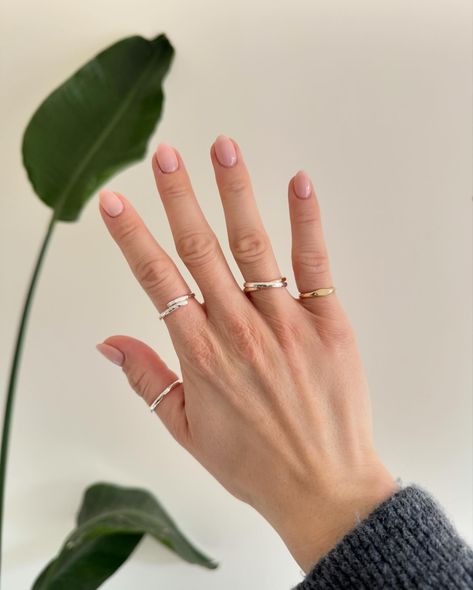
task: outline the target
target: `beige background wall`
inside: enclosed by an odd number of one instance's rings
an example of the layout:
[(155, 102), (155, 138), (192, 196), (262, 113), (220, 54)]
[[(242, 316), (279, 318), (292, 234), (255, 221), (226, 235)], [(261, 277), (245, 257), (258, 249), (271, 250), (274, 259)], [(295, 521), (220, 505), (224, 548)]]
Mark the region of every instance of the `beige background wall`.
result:
[[(178, 53), (166, 86), (167, 102), (163, 121), (151, 145), (165, 139), (182, 150), (206, 213), (226, 247), (224, 224), (208, 156), (209, 145), (220, 131), (239, 140), (253, 174), (258, 200), (282, 268), (290, 272), (286, 186), (291, 175), (302, 166), (313, 175), (319, 192), (337, 287), (356, 327), (372, 389), (377, 445), (393, 474), (431, 489), (465, 536), (472, 540), (470, 247), (471, 165), (471, 4), (466, 0), (295, 0), (290, 2), (240, 0), (236, 2), (155, 0), (73, 2), (20, 0), (1, 4), (1, 131), (2, 193), (0, 200), (0, 383), (3, 393), (21, 301), (50, 211), (33, 196), (20, 162), (20, 138), (29, 116), (46, 94), (95, 52), (125, 35), (167, 32)], [(184, 564), (150, 541), (144, 542), (127, 566), (103, 587), (112, 590), (166, 588), (236, 588), (286, 589), (300, 580), (299, 570), (277, 536), (255, 512), (231, 497), (175, 443), (130, 390), (121, 372), (97, 355), (93, 345), (114, 332), (133, 335), (151, 343), (175, 370), (179, 369), (165, 327), (133, 279), (102, 224), (94, 198), (78, 223), (57, 228), (35, 301), (19, 386), (9, 468), (4, 588), (26, 589), (68, 532), (84, 486), (99, 479), (152, 488), (192, 539), (222, 563), (219, 571), (209, 572)], [(109, 186), (128, 195), (163, 245), (175, 253), (147, 160), (121, 174)]]

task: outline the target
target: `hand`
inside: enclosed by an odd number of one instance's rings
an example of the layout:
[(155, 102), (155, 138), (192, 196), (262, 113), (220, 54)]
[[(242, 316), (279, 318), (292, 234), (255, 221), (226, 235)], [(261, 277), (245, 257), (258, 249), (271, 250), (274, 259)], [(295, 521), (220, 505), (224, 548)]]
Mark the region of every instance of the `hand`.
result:
[[(352, 329), (336, 294), (317, 298), (295, 299), (286, 288), (273, 288), (244, 293), (230, 270), (221, 249), (198, 204), (180, 154), (168, 145), (160, 145), (151, 162), (178, 253), (200, 288), (205, 303), (194, 300), (164, 318), (179, 360), (183, 382), (168, 394), (155, 411), (171, 433), (230, 493), (253, 506), (276, 529), (301, 567), (306, 571), (364, 516), (396, 490), (396, 485), (373, 449), (368, 389)], [(211, 157), (225, 215), (229, 241), (233, 255), (246, 281), (270, 281), (282, 276), (259, 215), (241, 152), (233, 140), (220, 136), (211, 148)], [(134, 274), (160, 312), (168, 301), (191, 290), (170, 257), (156, 242), (129, 202), (122, 195), (102, 190), (99, 207), (106, 226), (121, 249)], [(304, 292), (332, 285), (316, 195), (307, 174), (300, 172), (289, 183), (288, 195), (292, 234), (292, 259), (297, 288)], [(97, 348), (122, 367), (133, 388), (149, 405), (164, 388), (178, 377), (152, 349), (140, 341), (124, 336), (112, 336)]]

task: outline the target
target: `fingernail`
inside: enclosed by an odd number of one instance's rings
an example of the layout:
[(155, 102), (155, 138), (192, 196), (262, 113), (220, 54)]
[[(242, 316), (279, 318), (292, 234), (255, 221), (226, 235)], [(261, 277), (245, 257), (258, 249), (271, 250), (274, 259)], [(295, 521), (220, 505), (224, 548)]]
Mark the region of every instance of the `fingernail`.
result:
[(111, 191), (107, 190), (102, 190), (99, 194), (99, 200), (100, 204), (107, 214), (112, 217), (116, 217), (121, 214), (124, 208), (123, 202), (121, 200), (116, 194)]
[(227, 167), (231, 167), (235, 165), (237, 161), (237, 156), (234, 144), (229, 138), (221, 134), (216, 140), (214, 144), (215, 152), (218, 161), (222, 166)]
[(159, 167), (163, 173), (171, 173), (177, 170), (178, 166), (178, 161), (176, 153), (174, 149), (170, 146), (166, 144), (160, 144), (156, 151), (156, 157)]
[(123, 365), (125, 358), (124, 354), (118, 349), (112, 346), (105, 343), (100, 343), (96, 345), (97, 350), (106, 358), (113, 363), (119, 366)]
[(312, 189), (311, 182), (307, 174), (303, 171), (299, 171), (295, 176), (293, 185), (294, 187), (294, 191), (297, 197), (303, 199), (307, 198), (311, 195)]

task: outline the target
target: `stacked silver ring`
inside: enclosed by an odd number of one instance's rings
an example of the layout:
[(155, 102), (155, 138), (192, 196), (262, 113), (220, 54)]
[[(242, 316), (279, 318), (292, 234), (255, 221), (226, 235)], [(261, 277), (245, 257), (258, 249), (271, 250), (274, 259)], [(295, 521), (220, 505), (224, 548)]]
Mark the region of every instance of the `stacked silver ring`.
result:
[(286, 277), (280, 277), (280, 278), (270, 281), (246, 282), (244, 284), (244, 292), (250, 292), (262, 289), (275, 288), (287, 287), (287, 281)]
[(166, 309), (159, 313), (159, 319), (162, 320), (170, 314), (180, 308), (186, 306), (191, 298), (195, 297), (195, 293), (190, 293), (178, 297), (172, 300), (166, 304)]

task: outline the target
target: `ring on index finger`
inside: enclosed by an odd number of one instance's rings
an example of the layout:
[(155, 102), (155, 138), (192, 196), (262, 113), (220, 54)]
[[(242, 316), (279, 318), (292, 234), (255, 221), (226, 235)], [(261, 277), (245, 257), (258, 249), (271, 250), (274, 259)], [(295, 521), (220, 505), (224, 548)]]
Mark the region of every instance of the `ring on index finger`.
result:
[(179, 296), (170, 301), (166, 304), (166, 308), (161, 312), (159, 314), (160, 321), (178, 309), (182, 307), (186, 306), (191, 298), (196, 297), (194, 292)]

